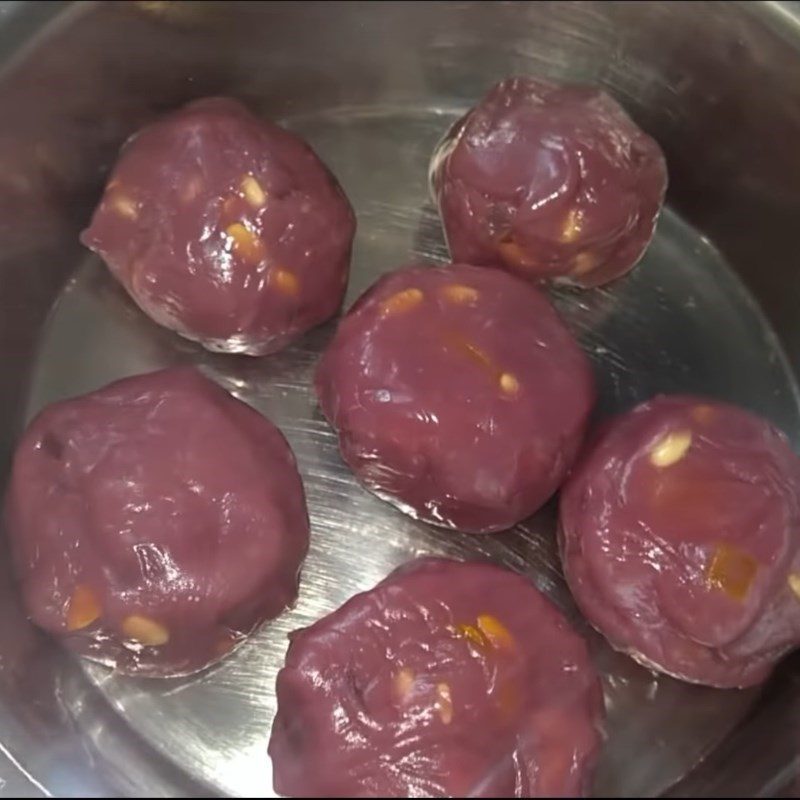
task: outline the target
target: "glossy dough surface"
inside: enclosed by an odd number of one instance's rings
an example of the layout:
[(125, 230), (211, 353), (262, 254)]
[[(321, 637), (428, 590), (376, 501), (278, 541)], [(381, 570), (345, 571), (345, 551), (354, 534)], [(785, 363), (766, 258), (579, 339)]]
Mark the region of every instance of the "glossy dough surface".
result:
[(90, 225), (81, 237), (84, 244), (99, 254), (141, 309), (157, 322), (213, 350), (258, 355), (276, 351), (298, 335), (336, 313), (346, 289), (355, 221), (352, 209), (334, 177), (303, 140), (269, 121), (256, 118), (239, 103), (222, 97), (196, 101), (139, 131), (126, 142)]
[(292, 452), (281, 433), (265, 418), (192, 369), (176, 368), (121, 380), (90, 394), (50, 405), (32, 421), (17, 448), (6, 506), (6, 523), (24, 601), (32, 620), (80, 654), (128, 673), (157, 676), (192, 673), (223, 657), (261, 622), (276, 616), (296, 597), (299, 570), (308, 546), (309, 528), (303, 489)]
[(462, 265), (443, 267), (410, 266), (382, 277), (352, 306), (317, 368), (316, 389), (323, 413), (338, 433), (342, 457), (366, 486), (412, 515), (437, 525), (479, 533), (505, 529), (536, 511), (559, 486), (578, 449), (594, 399), (594, 384), (590, 364), (545, 297), (531, 286), (503, 272)]
[(431, 178), (453, 261), (501, 267), (534, 281), (555, 279), (587, 287), (600, 285), (629, 271), (641, 257), (652, 236), (667, 184), (666, 162), (657, 143), (638, 128), (615, 100), (597, 88), (558, 84), (531, 78), (510, 78), (496, 85), (464, 118), (457, 122), (438, 146), (431, 165)]
[(500, 797), (571, 796), (587, 792), (601, 737), (602, 693), (585, 645), (554, 606), (523, 577), (493, 565), (424, 558), (399, 569), (370, 591), (356, 596), (339, 609), (308, 628), (293, 634), (285, 665), (277, 679), (278, 710), (269, 747), (276, 792), (290, 796), (387, 797), (466, 796)]
[(732, 406), (700, 398), (664, 395), (611, 422), (579, 461), (561, 496), (561, 544), (564, 569), (571, 591), (586, 617), (617, 647), (643, 663), (685, 680), (721, 687), (742, 687), (763, 681), (782, 654), (800, 643), (800, 464), (782, 434), (762, 419)]

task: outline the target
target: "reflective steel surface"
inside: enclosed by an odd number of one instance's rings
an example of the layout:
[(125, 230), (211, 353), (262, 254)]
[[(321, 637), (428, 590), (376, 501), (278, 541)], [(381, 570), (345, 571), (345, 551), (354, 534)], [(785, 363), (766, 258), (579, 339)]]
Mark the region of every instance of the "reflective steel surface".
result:
[[(416, 554), (485, 555), (530, 576), (588, 635), (605, 680), (610, 735), (595, 786), (599, 795), (661, 794), (775, 793), (791, 782), (798, 751), (797, 660), (790, 660), (763, 692), (714, 691), (655, 676), (613, 652), (580, 619), (565, 589), (556, 558), (552, 507), (507, 534), (479, 538), (440, 531), (414, 521), (362, 490), (338, 458), (334, 437), (314, 404), (309, 376), (335, 324), (327, 324), (276, 356), (259, 360), (210, 354), (149, 323), (77, 241), (119, 142), (143, 121), (194, 96), (227, 91), (305, 135), (338, 176), (358, 214), (359, 228), (347, 305), (381, 273), (416, 256), (437, 262), (447, 254), (426, 186), (428, 157), (441, 132), (493, 81), (515, 71), (601, 82), (665, 148), (671, 171), (670, 207), (642, 264), (624, 281), (586, 293), (560, 289), (554, 299), (594, 360), (601, 388), (600, 416), (662, 391), (708, 393), (747, 406), (773, 419), (800, 447), (800, 399), (792, 365), (800, 364), (799, 280), (793, 236), (800, 214), (800, 58), (790, 7), (729, 4), (461, 3), (131, 3), (68, 6), (0, 75), (0, 352), (4, 361), (0, 445), (5, 461), (24, 420), (50, 400), (88, 390), (114, 378), (174, 363), (192, 363), (278, 423), (295, 450), (306, 485), (312, 521), (312, 544), (296, 608), (265, 628), (223, 665), (195, 678), (171, 681), (131, 680), (76, 662), (25, 623), (0, 558), (0, 742), (31, 778), (0, 759), (0, 776), (29, 792), (270, 795), (272, 774), (266, 748), (274, 705), (273, 683), (291, 629), (307, 624)], [(0, 46), (14, 49), (57, 8), (33, 4), (9, 15), (18, 32), (9, 43), (0, 15)]]

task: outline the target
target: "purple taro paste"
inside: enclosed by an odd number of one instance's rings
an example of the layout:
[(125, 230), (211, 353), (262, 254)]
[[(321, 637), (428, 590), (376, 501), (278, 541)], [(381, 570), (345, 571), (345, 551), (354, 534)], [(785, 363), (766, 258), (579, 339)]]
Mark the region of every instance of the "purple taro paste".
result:
[(295, 337), (335, 314), (346, 290), (355, 221), (351, 206), (331, 173), (302, 139), (270, 122), (255, 117), (237, 102), (223, 97), (196, 101), (137, 132), (125, 145), (88, 229), (81, 234), (83, 243), (99, 254), (142, 310), (160, 324), (213, 350), (258, 355), (277, 351)]
[(303, 489), (292, 452), (281, 433), (266, 419), (191, 368), (175, 368), (118, 381), (90, 394), (50, 405), (32, 421), (16, 450), (4, 517), (24, 602), (31, 619), (82, 656), (116, 667), (120, 672), (149, 676), (169, 676), (196, 672), (223, 657), (261, 622), (276, 616), (296, 598), (298, 573), (308, 545), (309, 527)]
[(680, 396), (661, 396), (610, 422), (579, 462), (561, 495), (561, 547), (565, 574), (576, 601), (590, 622), (616, 647), (650, 667), (688, 681), (720, 687), (744, 687), (764, 681), (779, 658), (800, 642), (800, 463), (779, 431), (749, 412), (713, 400)]
[(337, 611), (292, 635), (286, 662), (277, 679), (278, 710), (270, 743), (275, 790), (281, 795), (303, 797), (549, 797), (587, 794), (600, 745), (603, 716), (602, 690), (585, 645), (558, 610), (525, 578), (493, 565), (424, 558), (399, 569), (374, 588), (351, 599)]
[(473, 532), (490, 532), (505, 529), (534, 513), (558, 488), (577, 452), (595, 396), (590, 364), (545, 297), (532, 286), (502, 271), (453, 264), (442, 268), (411, 266), (382, 277), (356, 303), (343, 320), (317, 371), (316, 388), (322, 411), (338, 433), (342, 457), (367, 487), (414, 516), (440, 526)]
[(452, 260), (502, 268), (534, 281), (556, 280), (586, 287), (601, 285), (626, 273), (638, 262), (651, 239), (667, 185), (666, 163), (658, 144), (638, 128), (615, 100), (597, 88), (558, 84), (530, 78), (514, 78), (501, 81), (464, 117), (458, 121), (438, 146), (431, 165), (432, 186), (440, 209)]

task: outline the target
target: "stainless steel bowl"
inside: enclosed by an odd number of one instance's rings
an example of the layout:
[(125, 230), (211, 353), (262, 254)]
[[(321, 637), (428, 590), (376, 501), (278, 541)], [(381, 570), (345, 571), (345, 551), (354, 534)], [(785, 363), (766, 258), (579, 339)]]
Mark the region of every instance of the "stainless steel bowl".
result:
[(362, 491), (339, 461), (334, 440), (311, 399), (308, 377), (334, 325), (323, 326), (278, 356), (258, 360), (210, 355), (149, 323), (77, 243), (118, 146), (139, 124), (193, 97), (226, 92), (304, 134), (339, 176), (359, 215), (359, 228), (348, 304), (376, 275), (415, 256), (438, 261), (447, 257), (436, 216), (427, 199), (426, 168), (432, 145), (451, 121), (497, 79), (516, 72), (593, 82), (607, 87), (666, 150), (671, 176), (669, 207), (643, 264), (626, 280), (590, 293), (559, 292), (555, 299), (596, 363), (602, 386), (601, 414), (627, 406), (657, 391), (702, 391), (751, 407), (776, 421), (800, 447), (800, 401), (794, 368), (800, 363), (800, 265), (796, 254), (800, 217), (800, 9), (796, 3), (170, 3), (0, 3), (0, 350), (2, 373), (0, 444), (4, 469), (24, 421), (47, 401), (88, 390), (116, 377), (178, 362), (192, 362), (280, 424), (297, 452), (310, 500), (314, 538), (297, 607), (263, 630), (222, 666), (190, 680), (128, 680), (72, 659), (27, 623), (19, 608), (5, 557), (0, 557), (0, 773), (9, 794), (271, 794), (271, 767), (265, 750), (274, 708), (273, 682), (291, 629), (307, 624), (415, 553), (484, 554), (531, 576), (585, 631), (605, 678), (610, 734), (595, 788), (599, 795), (792, 794), (800, 747), (800, 661), (789, 658), (762, 692), (713, 691), (657, 677), (614, 653), (582, 623), (563, 584), (554, 550), (552, 508), (503, 535), (480, 538), (453, 535), (416, 523)]

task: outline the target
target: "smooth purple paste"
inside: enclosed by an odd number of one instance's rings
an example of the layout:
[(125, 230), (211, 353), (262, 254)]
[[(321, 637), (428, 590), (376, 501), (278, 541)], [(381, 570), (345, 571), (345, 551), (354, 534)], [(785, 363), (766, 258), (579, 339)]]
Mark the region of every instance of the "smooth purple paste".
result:
[(586, 617), (615, 646), (648, 666), (688, 681), (722, 687), (743, 687), (764, 681), (779, 658), (800, 643), (800, 462), (781, 433), (754, 414), (710, 399), (662, 395), (609, 423), (579, 462), (561, 494), (561, 544), (564, 569), (572, 593)]
[(558, 489), (579, 447), (595, 396), (593, 375), (588, 361), (548, 301), (532, 286), (501, 271), (463, 265), (442, 267), (410, 266), (381, 277), (355, 304), (342, 321), (316, 372), (316, 389), (322, 411), (337, 432), (343, 459), (367, 487), (412, 515), (433, 524), (477, 533), (504, 530), (535, 512)]
[(160, 676), (192, 673), (222, 658), (262, 621), (275, 617), (296, 598), (299, 570), (308, 546), (309, 528), (303, 488), (292, 453), (282, 434), (270, 422), (193, 369), (175, 368), (117, 381), (97, 391), (48, 406), (31, 422), (17, 448), (5, 510), (5, 521), (24, 602), (31, 619), (80, 654), (129, 674)]
[(585, 645), (558, 610), (525, 578), (492, 565), (430, 558), (412, 562), (308, 628), (293, 633), (286, 661), (277, 678), (278, 709), (270, 742), (275, 790), (282, 795), (304, 797), (540, 797), (584, 795), (588, 790), (601, 741), (603, 706), (601, 687)]
[(86, 246), (98, 253), (142, 310), (160, 324), (215, 351), (260, 355), (278, 350), (295, 337), (332, 316), (340, 306), (347, 283), (355, 220), (350, 204), (332, 174), (300, 137), (256, 116), (232, 99), (212, 98), (195, 101), (138, 132), (125, 144), (88, 229), (80, 237)]
[(667, 185), (666, 163), (657, 142), (640, 130), (615, 100), (599, 89), (519, 77), (501, 81), (449, 131), (437, 148), (431, 164), (431, 179), (453, 261), (501, 267), (533, 281), (557, 280), (587, 287), (603, 284), (626, 273), (639, 261), (652, 237)]

